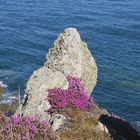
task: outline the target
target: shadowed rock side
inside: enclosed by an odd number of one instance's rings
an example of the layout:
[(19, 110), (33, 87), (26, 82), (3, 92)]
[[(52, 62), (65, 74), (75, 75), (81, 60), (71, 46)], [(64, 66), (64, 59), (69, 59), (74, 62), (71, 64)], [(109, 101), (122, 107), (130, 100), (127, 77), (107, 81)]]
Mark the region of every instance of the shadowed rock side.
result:
[(100, 117), (100, 119), (99, 119), (101, 123), (105, 125), (108, 129), (110, 133), (114, 139), (115, 140), (140, 140), (140, 135), (138, 135), (137, 131), (127, 122), (124, 120), (117, 117), (118, 118), (111, 116), (107, 115), (103, 115), (103, 113)]

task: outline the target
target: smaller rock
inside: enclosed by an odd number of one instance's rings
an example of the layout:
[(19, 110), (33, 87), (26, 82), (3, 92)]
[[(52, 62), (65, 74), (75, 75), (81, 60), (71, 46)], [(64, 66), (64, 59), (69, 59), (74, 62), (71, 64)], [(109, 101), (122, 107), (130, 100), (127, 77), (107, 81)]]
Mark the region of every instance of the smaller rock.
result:
[(64, 124), (66, 121), (66, 117), (64, 115), (58, 114), (54, 114), (56, 115), (52, 116), (50, 122), (54, 131), (56, 131), (64, 126)]
[(102, 132), (106, 132), (108, 134), (109, 133), (107, 127), (106, 129), (106, 125), (105, 127), (101, 122), (98, 122), (98, 123), (97, 127), (96, 127), (99, 132), (101, 131)]

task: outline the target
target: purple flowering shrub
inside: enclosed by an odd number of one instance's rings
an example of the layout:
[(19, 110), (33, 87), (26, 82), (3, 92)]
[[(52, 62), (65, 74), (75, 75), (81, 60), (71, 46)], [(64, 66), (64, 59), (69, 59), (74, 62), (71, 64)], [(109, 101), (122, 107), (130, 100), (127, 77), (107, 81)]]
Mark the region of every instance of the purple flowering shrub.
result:
[(48, 90), (48, 99), (51, 105), (51, 107), (49, 111), (51, 113), (56, 112), (54, 111), (58, 110), (71, 107), (74, 108), (82, 110), (86, 110), (87, 109), (91, 106), (92, 102), (92, 100), (90, 96), (89, 97), (87, 93), (84, 89), (83, 85), (81, 83), (80, 79), (75, 77), (67, 76), (67, 81), (69, 82), (69, 86), (67, 90), (62, 89), (60, 88), (56, 88)]
[(40, 121), (40, 119), (36, 117), (32, 117), (22, 116), (24, 117), (17, 116), (13, 116), (5, 121), (5, 126), (4, 124), (1, 128), (0, 126), (0, 139), (3, 140), (57, 140), (57, 136), (56, 135), (53, 131), (50, 125), (50, 124), (45, 121)]

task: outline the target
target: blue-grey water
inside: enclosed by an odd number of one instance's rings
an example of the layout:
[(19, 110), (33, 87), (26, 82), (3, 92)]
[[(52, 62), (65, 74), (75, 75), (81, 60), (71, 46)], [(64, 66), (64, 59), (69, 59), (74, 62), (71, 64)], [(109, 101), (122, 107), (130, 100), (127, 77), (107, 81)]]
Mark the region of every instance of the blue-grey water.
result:
[(8, 85), (9, 92), (16, 91), (19, 83), (24, 90), (25, 84), (34, 70), (37, 69), (43, 65), (47, 51), (52, 45), (58, 34), (68, 27), (76, 27), (79, 31), (83, 40), (86, 41), (92, 54), (96, 60), (99, 69), (98, 78), (98, 82), (93, 94), (95, 101), (100, 105), (107, 108), (109, 111), (121, 116), (127, 120), (132, 122), (136, 122), (140, 121), (140, 1), (138, 0), (64, 0), (0, 0), (0, 81), (2, 81)]

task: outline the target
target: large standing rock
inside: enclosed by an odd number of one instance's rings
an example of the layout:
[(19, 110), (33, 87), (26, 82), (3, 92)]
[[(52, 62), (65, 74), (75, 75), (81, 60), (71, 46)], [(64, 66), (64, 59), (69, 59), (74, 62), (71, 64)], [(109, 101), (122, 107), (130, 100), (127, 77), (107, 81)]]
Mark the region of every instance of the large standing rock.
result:
[(65, 75), (65, 76), (70, 75), (76, 76), (81, 78), (82, 83), (83, 83), (85, 88), (89, 94), (90, 95), (93, 89), (96, 84), (97, 78), (97, 67), (95, 61), (87, 47), (86, 43), (81, 41), (80, 35), (79, 34), (76, 29), (72, 28), (69, 28), (64, 31), (64, 32), (60, 34), (54, 44), (53, 48), (49, 50), (49, 53), (47, 57), (47, 62), (45, 63), (45, 67), (52, 69), (55, 69), (59, 71)]
[[(67, 89), (68, 87), (68, 83), (66, 79), (66, 76), (70, 75), (71, 76), (76, 76), (80, 78), (81, 78), (83, 84), (89, 95), (92, 91), (96, 83), (97, 77), (97, 67), (95, 61), (91, 55), (86, 45), (86, 43), (82, 42), (80, 36), (75, 28), (69, 28), (64, 31), (64, 33), (61, 33), (57, 40), (55, 41), (54, 46), (49, 52), (47, 59), (43, 67), (33, 73), (33, 74), (30, 78), (27, 84), (26, 90), (26, 94), (22, 105), (19, 108), (16, 113), (17, 114), (28, 115), (32, 116), (37, 115), (44, 119), (50, 120), (50, 115), (45, 112), (45, 110), (49, 110), (51, 106), (50, 105), (48, 101), (46, 100), (48, 94), (47, 90), (49, 89), (56, 88), (62, 87), (60, 88)], [(53, 123), (53, 127), (55, 131), (59, 126), (58, 123), (63, 122), (63, 116), (62, 119), (58, 120), (59, 119), (54, 119)], [(52, 117), (55, 118), (59, 117), (57, 115)]]

